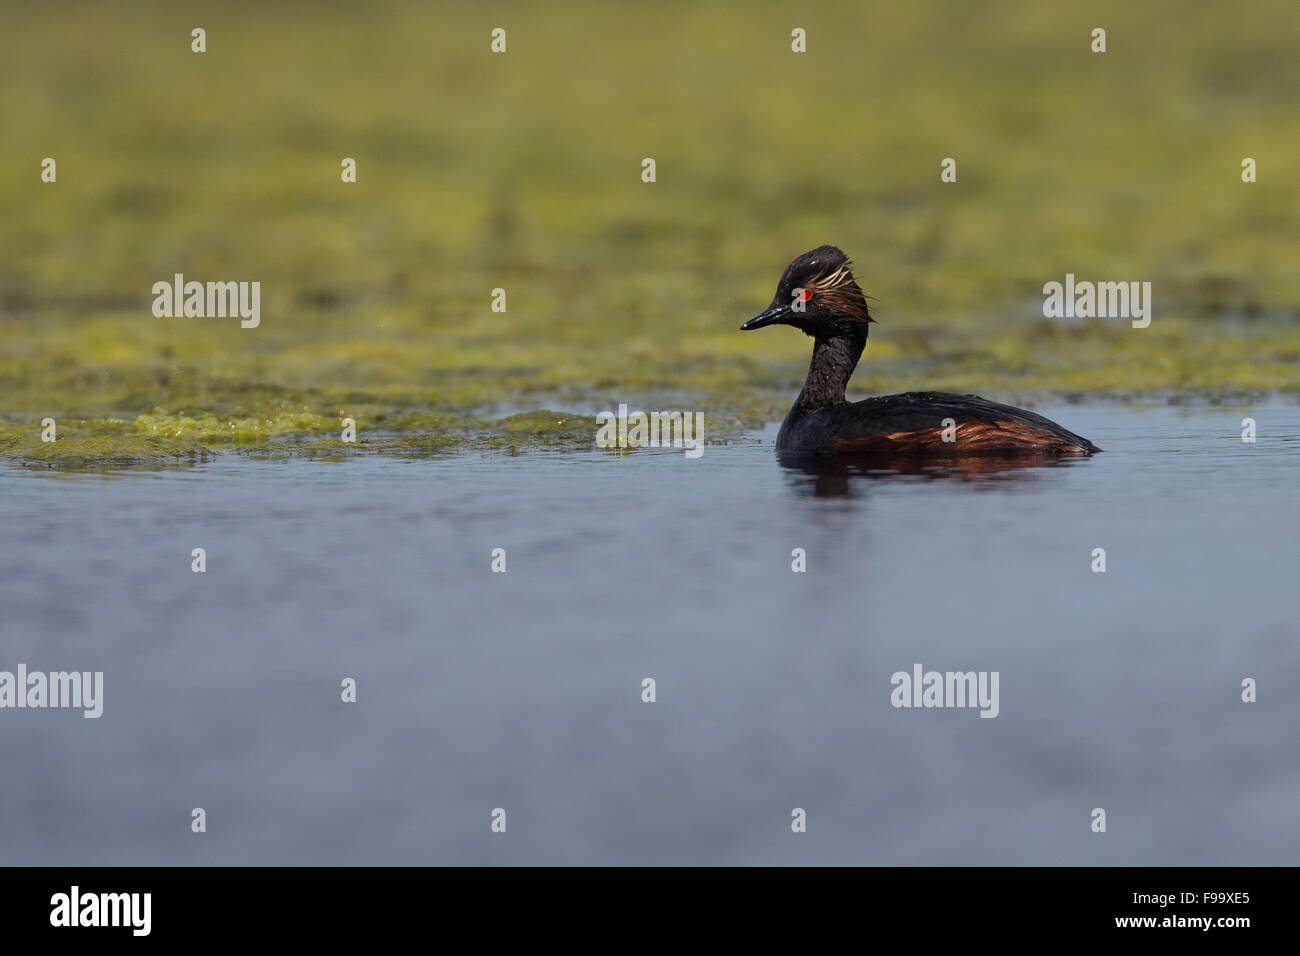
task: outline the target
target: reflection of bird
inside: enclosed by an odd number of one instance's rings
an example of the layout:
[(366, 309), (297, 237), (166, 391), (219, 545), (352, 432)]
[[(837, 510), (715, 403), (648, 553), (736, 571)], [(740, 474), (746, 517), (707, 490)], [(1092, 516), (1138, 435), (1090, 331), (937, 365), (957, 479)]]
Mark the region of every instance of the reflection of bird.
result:
[(787, 483), (797, 492), (818, 497), (854, 497), (868, 492), (871, 483), (922, 479), (951, 482), (969, 491), (1031, 486), (1040, 479), (1044, 469), (1066, 467), (1083, 461), (1082, 456), (1006, 454), (987, 454), (951, 457), (886, 454), (812, 454), (784, 451), (778, 453), (778, 461), (786, 470)]
[(813, 356), (805, 384), (779, 431), (776, 447), (782, 451), (951, 457), (973, 454), (1016, 455), (1088, 455), (1101, 450), (1089, 441), (1034, 413), (974, 396), (932, 392), (911, 392), (848, 403), (844, 392), (866, 344), (871, 319), (864, 294), (855, 281), (846, 255), (834, 246), (822, 246), (796, 258), (784, 272), (770, 307), (741, 326), (744, 331), (774, 324), (792, 325), (814, 338)]

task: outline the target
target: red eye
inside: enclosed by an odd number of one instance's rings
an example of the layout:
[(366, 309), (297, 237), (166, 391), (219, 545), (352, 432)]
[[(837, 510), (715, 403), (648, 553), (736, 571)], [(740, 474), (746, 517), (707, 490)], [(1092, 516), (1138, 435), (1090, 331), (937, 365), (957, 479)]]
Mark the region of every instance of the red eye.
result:
[(798, 289), (797, 296), (798, 300), (805, 302), (810, 300), (812, 296), (812, 290), (806, 288)]

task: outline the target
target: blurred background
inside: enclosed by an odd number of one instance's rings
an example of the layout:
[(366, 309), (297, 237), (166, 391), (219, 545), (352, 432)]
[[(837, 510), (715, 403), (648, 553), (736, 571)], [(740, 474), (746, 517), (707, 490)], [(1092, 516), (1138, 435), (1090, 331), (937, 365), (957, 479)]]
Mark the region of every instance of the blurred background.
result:
[[(854, 259), (879, 321), (853, 389), (859, 394), (932, 386), (1027, 402), (1048, 394), (1125, 396), (1193, 390), (1235, 395), (1298, 387), (1300, 221), (1300, 13), (1279, 3), (905, 3), (568, 5), (439, 3), (7, 4), (0, 51), (0, 454), (109, 458), (336, 437), (340, 416), (354, 416), (366, 447), (423, 452), (482, 446), (590, 447), (591, 424), (537, 411), (591, 413), (620, 403), (707, 409), (715, 438), (782, 416), (805, 371), (809, 343), (788, 329), (742, 336), (736, 326), (767, 302), (787, 261), (821, 242), (841, 245)], [(1153, 325), (1042, 318), (1042, 286), (1073, 271), (1080, 279), (1153, 282)], [(228, 319), (154, 319), (150, 286), (180, 271), (188, 279), (261, 281), (262, 326), (248, 331)], [(58, 446), (39, 443), (36, 422), (48, 414), (62, 422)], [(507, 53), (489, 52), (492, 28), (507, 29)], [(56, 158), (58, 183), (40, 182), (40, 161)], [(357, 183), (340, 182), (342, 158), (357, 159)], [(944, 157), (957, 159), (957, 183), (939, 182)], [(1258, 183), (1241, 183), (1241, 160), (1258, 161)], [(191, 29), (207, 30), (207, 53), (191, 53)], [(508, 312), (492, 313), (490, 291), (507, 289)], [(807, 30), (807, 54), (791, 53), (793, 28)], [(1107, 30), (1107, 53), (1091, 53), (1091, 30)], [(657, 160), (657, 183), (641, 182), (642, 158)]]

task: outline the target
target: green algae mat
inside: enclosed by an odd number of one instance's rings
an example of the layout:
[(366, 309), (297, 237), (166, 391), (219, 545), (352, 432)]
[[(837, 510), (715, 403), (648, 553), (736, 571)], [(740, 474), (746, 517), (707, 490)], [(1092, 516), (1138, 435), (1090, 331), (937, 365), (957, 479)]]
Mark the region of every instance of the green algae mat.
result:
[[(808, 341), (789, 329), (743, 336), (737, 326), (765, 306), (787, 261), (819, 243), (848, 251), (878, 320), (850, 395), (932, 387), (1027, 403), (1054, 395), (1093, 400), (1205, 393), (1235, 397), (1300, 390), (1300, 70), (1300, 15), (1289, 1), (1218, 5), (1169, 2), (1075, 7), (1022, 3), (823, 4), (541, 5), (32, 5), (9, 10), (0, 44), (0, 458), (74, 465), (197, 460), (225, 452), (260, 455), (445, 454), (593, 448), (595, 413), (619, 406), (704, 411), (711, 441), (731, 441), (784, 414), (806, 370)], [(1151, 323), (1044, 315), (1044, 286), (1066, 280), (1151, 283)], [(155, 284), (184, 281), (259, 283), (258, 322), (159, 307)], [(1106, 51), (1093, 52), (1095, 28), (1105, 29)], [(493, 52), (493, 30), (505, 30), (505, 52)]]

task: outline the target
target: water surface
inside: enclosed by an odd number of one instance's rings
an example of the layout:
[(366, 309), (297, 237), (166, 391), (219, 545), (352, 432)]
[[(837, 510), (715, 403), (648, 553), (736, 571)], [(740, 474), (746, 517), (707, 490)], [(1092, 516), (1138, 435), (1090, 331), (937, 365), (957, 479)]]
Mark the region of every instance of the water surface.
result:
[[(104, 670), (104, 717), (91, 721), (69, 711), (0, 710), (0, 860), (12, 864), (649, 863), (782, 864), (1291, 864), (1300, 850), (1300, 785), (1296, 568), (1300, 567), (1299, 406), (1279, 400), (1251, 405), (1056, 406), (1038, 409), (1107, 449), (1098, 457), (1057, 467), (949, 475), (806, 471), (779, 464), (770, 442), (710, 448), (696, 461), (676, 451), (404, 460), (250, 462), (233, 456), (183, 471), (71, 476), (11, 467), (0, 469), (0, 669)], [(981, 720), (975, 710), (892, 708), (890, 676), (913, 667), (1000, 672), (1000, 716)], [(1240, 702), (1242, 678), (1258, 679), (1259, 703)], [(358, 703), (340, 702), (342, 678), (357, 679)], [(190, 832), (191, 808), (207, 810), (207, 833)], [(1258, 421), (1257, 443), (1239, 440), (1245, 415)], [(206, 548), (207, 573), (190, 572), (192, 548)], [(807, 833), (790, 832), (792, 808), (807, 810)], [(1108, 812), (1106, 834), (1089, 830), (1094, 807)], [(492, 549), (506, 549), (507, 573), (491, 573)], [(507, 810), (507, 833), (489, 831), (496, 807)], [(807, 552), (807, 573), (791, 573), (794, 548)], [(642, 679), (656, 680), (657, 702), (642, 703)], [(1106, 549), (1107, 572), (1092, 573), (1093, 549)]]

